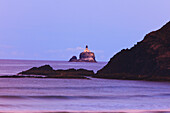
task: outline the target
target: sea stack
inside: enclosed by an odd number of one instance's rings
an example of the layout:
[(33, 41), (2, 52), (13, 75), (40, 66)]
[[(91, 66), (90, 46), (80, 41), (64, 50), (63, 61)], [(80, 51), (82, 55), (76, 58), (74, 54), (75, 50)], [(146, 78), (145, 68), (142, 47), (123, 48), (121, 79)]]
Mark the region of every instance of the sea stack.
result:
[(86, 47), (84, 51), (85, 52), (80, 53), (79, 58), (78, 60), (76, 56), (74, 56), (68, 61), (71, 62), (96, 62), (95, 58), (95, 54), (89, 50), (87, 44)]
[(170, 82), (170, 22), (169, 22), (160, 29), (156, 31), (154, 31), (146, 35), (142, 41), (137, 43), (135, 46), (130, 49), (124, 49), (122, 50), (110, 59), (109, 63), (103, 68), (97, 72), (96, 77), (104, 78), (123, 79), (147, 80), (159, 80), (157, 81), (164, 80), (169, 80)]

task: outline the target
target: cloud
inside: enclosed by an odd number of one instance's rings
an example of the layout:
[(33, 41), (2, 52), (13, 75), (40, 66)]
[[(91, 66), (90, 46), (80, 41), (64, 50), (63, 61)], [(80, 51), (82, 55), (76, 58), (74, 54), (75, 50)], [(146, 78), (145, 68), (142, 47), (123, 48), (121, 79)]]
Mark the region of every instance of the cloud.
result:
[[(77, 52), (75, 53), (79, 52), (83, 52), (84, 48), (80, 47), (75, 47), (77, 48), (73, 48), (59, 49), (53, 49), (45, 51), (45, 53), (60, 53), (63, 52), (61, 53), (66, 52)], [(90, 50), (91, 52), (98, 53), (104, 53), (104, 51), (102, 50)]]
[(73, 48), (59, 49), (52, 49), (54, 50), (50, 49), (52, 50), (47, 50), (46, 53), (60, 53), (63, 52), (61, 53), (65, 52), (63, 53), (68, 52), (78, 52), (83, 51), (83, 48), (81, 47), (75, 47), (77, 48)]
[(14, 47), (9, 45), (4, 45), (0, 44), (0, 48), (2, 48), (9, 49)]
[(81, 47), (77, 47), (75, 48), (67, 48), (66, 51), (70, 51), (75, 52), (85, 50)]
[(25, 56), (24, 52), (18, 51), (14, 51), (16, 50), (10, 51), (0, 50), (0, 57), (3, 58), (18, 58), (25, 57)]
[(9, 52), (9, 55), (13, 56), (22, 57), (25, 55), (24, 52), (18, 51), (13, 51)]
[(0, 56), (2, 56), (6, 54), (2, 51), (0, 51)]
[(44, 53), (59, 53), (63, 51), (64, 50), (58, 50), (60, 49), (56, 50), (49, 50)]

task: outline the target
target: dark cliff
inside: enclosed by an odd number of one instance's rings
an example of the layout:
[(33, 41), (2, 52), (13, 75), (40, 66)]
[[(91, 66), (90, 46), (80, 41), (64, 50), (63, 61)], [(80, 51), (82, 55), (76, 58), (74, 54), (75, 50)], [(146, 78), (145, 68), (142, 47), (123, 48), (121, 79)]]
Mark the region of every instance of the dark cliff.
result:
[(156, 31), (154, 31), (146, 35), (142, 41), (137, 43), (137, 45), (136, 45), (130, 49), (124, 49), (111, 58), (108, 64), (103, 68), (97, 72), (96, 77), (106, 78), (125, 79), (130, 79), (149, 80), (170, 80), (170, 22), (169, 22), (160, 29)]

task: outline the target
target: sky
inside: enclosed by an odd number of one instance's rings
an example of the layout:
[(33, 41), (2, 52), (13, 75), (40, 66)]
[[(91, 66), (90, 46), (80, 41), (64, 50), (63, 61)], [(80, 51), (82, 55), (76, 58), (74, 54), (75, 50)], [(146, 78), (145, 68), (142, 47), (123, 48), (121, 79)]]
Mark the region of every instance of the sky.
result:
[(84, 50), (86, 45), (88, 45), (90, 50), (95, 53), (96, 59), (98, 61), (107, 61), (122, 49), (131, 48), (135, 44), (143, 39), (146, 34), (152, 31), (156, 30), (160, 28), (170, 20), (170, 0), (0, 0), (0, 59), (15, 59), (38, 60), (52, 60), (67, 61), (74, 55), (78, 57), (80, 53)]

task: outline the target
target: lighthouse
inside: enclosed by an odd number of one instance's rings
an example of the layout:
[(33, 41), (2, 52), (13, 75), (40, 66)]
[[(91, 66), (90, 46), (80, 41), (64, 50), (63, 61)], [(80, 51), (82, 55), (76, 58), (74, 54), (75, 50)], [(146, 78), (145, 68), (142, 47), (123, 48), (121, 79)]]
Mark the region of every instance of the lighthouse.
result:
[(80, 53), (79, 58), (78, 60), (76, 56), (74, 56), (68, 61), (71, 62), (96, 62), (95, 58), (95, 54), (88, 49), (88, 45), (86, 45), (86, 47), (84, 51)]
[(86, 45), (86, 50), (85, 48), (84, 52), (90, 52), (89, 48), (88, 50), (88, 45)]

